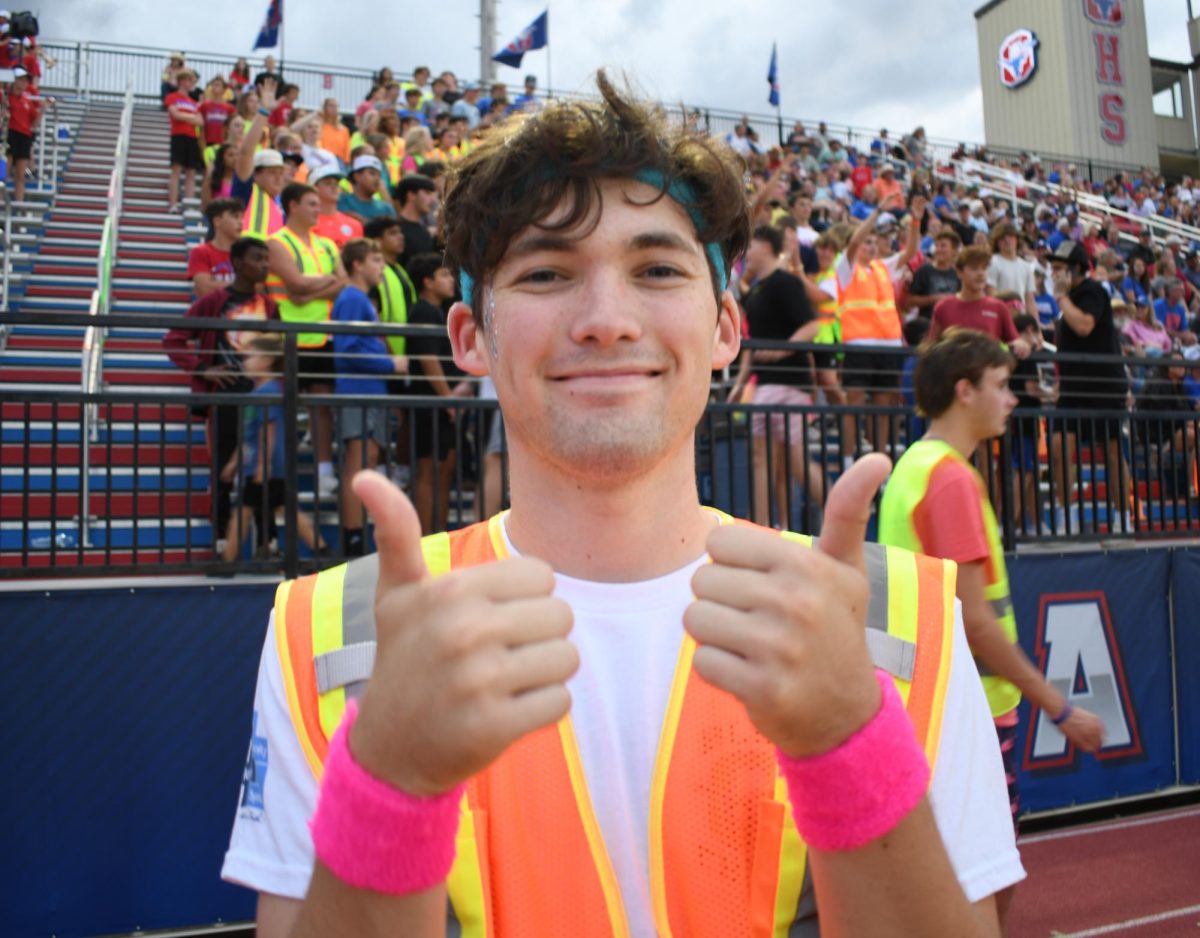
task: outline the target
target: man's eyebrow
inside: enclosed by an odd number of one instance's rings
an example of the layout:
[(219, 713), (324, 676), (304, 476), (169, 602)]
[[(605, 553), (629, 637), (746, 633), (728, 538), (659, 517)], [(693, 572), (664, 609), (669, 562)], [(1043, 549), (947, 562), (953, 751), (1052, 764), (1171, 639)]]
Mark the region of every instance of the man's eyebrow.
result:
[(566, 253), (574, 250), (578, 239), (552, 233), (542, 233), (524, 236), (511, 245), (505, 254), (505, 260), (513, 260), (522, 258), (529, 255), (541, 252), (549, 252)]
[(692, 239), (685, 238), (675, 232), (665, 230), (641, 233), (633, 237), (630, 242), (630, 247), (635, 250), (642, 250), (658, 248), (673, 249), (696, 255), (700, 253), (698, 244)]

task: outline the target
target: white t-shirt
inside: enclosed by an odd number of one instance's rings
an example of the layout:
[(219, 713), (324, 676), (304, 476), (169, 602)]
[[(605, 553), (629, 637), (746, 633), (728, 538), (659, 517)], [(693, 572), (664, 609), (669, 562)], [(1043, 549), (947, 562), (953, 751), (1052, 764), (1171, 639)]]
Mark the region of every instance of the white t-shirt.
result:
[[(648, 880), (648, 828), (650, 787), (662, 719), (646, 720), (646, 713), (664, 714), (683, 633), (682, 614), (692, 600), (691, 578), (704, 558), (659, 579), (630, 584), (595, 583), (558, 576), (555, 593), (570, 605), (576, 618), (572, 638), (580, 650), (581, 668), (568, 684), (573, 699), (572, 714), (587, 782), (598, 821), (621, 890), (633, 937), (652, 938), (654, 931)], [(956, 606), (953, 661), (942, 726), (942, 738), (929, 798), (952, 864), (968, 898), (975, 902), (1025, 877), (1015, 843), (998, 740)], [(245, 782), (221, 878), (264, 892), (297, 899), (305, 896), (314, 859), (307, 824), (314, 808), (318, 786), (302, 754), (289, 718), (276, 649), (272, 614), (259, 671), (250, 762), (256, 762), (253, 780)]]
[(1013, 292), (1024, 300), (1028, 293), (1036, 293), (1036, 285), (1034, 280), (1033, 265), (1018, 257), (1011, 260), (995, 253), (990, 260), (987, 276), (988, 285), (997, 293)]

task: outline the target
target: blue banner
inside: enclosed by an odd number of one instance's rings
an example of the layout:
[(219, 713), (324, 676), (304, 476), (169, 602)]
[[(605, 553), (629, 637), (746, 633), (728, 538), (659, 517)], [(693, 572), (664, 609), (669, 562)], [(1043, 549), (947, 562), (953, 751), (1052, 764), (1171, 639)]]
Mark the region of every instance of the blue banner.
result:
[(33, 592), (5, 593), (2, 600), (0, 678), (10, 703), (7, 718), (0, 721), (0, 750), (5, 756), (0, 805), (4, 850), (0, 852), (0, 881), (5, 884), (1, 936), (56, 935), (63, 938), (253, 919), (254, 893), (220, 882), (219, 874), (235, 813), (248, 752), (255, 678), (274, 590), (272, 584), (204, 586), (69, 590), (50, 585)]
[(493, 55), (494, 60), (513, 67), (520, 67), (524, 53), (542, 48), (548, 44), (548, 9), (538, 16), (501, 50)]
[(1171, 651), (1167, 600), (1171, 563), (1169, 551), (1020, 555), (1010, 560), (1013, 600), (1022, 646), (1051, 682), (1075, 704), (1094, 712), (1105, 721), (1105, 744), (1096, 757), (1077, 752), (1045, 715), (1025, 701), (1021, 704), (1018, 756), (1022, 810), (1036, 811), (1150, 792), (1175, 784)]
[(776, 44), (773, 43), (767, 78), (770, 87), (769, 96), (769, 104), (777, 108), (780, 104), (780, 89), (778, 81), (777, 56), (777, 51)]
[(1200, 682), (1196, 679), (1200, 671), (1200, 551), (1175, 549), (1172, 553), (1172, 590), (1174, 605), (1175, 669), (1178, 691), (1178, 729), (1180, 752), (1180, 781), (1184, 784), (1200, 784)]

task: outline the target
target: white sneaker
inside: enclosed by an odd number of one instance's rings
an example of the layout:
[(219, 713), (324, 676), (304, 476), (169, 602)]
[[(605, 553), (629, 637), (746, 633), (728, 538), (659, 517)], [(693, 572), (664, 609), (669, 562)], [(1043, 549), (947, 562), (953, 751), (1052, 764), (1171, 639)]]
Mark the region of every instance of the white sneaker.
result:
[(325, 498), (334, 496), (337, 492), (339, 485), (337, 476), (333, 474), (327, 474), (325, 475), (320, 475), (318, 479), (317, 492), (320, 497)]

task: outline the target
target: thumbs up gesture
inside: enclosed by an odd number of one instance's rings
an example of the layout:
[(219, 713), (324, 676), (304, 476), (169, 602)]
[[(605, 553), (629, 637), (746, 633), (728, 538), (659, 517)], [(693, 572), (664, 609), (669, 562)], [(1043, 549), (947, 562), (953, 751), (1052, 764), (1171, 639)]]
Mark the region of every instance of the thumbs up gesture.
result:
[(827, 499), (823, 533), (814, 549), (807, 549), (772, 532), (737, 526), (718, 527), (708, 538), (707, 549), (713, 563), (702, 566), (693, 577), (695, 600), (685, 613), (684, 626), (698, 643), (693, 665), (701, 677), (739, 698), (757, 729), (790, 757), (805, 757), (825, 752), (837, 746), (870, 720), (879, 707), (880, 693), (866, 644), (865, 627), (869, 596), (863, 548), (872, 499), (890, 470), (890, 460), (875, 453), (858, 461), (838, 482)]
[(445, 793), (485, 768), (515, 740), (535, 729), (555, 723), (569, 711), (570, 699), (565, 683), (578, 667), (578, 652), (567, 638), (573, 622), (569, 606), (553, 596), (553, 569), (539, 560), (518, 557), (431, 578), (422, 557), (420, 524), (415, 509), (403, 493), (379, 473), (364, 470), (353, 479), (352, 487), (374, 519), (380, 567), (375, 600), (377, 659), (348, 742), (356, 761), (374, 775), (412, 795), (426, 797)]

